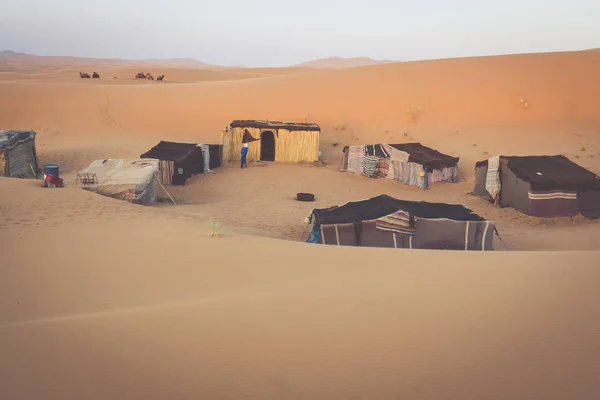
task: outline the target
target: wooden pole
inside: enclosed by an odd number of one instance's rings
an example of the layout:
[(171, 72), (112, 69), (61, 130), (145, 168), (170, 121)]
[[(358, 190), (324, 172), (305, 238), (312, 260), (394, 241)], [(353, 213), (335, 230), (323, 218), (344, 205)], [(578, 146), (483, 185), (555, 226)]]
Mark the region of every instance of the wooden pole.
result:
[(175, 201), (168, 192), (165, 188), (160, 181), (160, 180), (157, 176), (155, 172), (154, 175), (157, 180), (157, 181), (161, 187), (169, 197), (173, 203), (173, 204), (177, 205), (177, 203)]

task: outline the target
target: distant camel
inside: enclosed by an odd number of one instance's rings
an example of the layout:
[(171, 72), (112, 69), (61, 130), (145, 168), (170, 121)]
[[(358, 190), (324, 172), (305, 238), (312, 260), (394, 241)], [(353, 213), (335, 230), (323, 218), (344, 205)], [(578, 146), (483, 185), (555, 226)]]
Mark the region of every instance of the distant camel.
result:
[(137, 73), (135, 77), (137, 79), (146, 79), (146, 75), (142, 72), (138, 73)]
[(98, 79), (100, 78), (100, 75), (98, 73), (94, 71), (93, 74), (93, 78)]
[(148, 74), (147, 72), (146, 79), (153, 80), (154, 80), (153, 76), (149, 73)]
[(163, 75), (158, 76), (156, 80), (159, 81), (163, 81), (164, 77), (164, 73)]
[(90, 75), (89, 74), (80, 72), (80, 78), (90, 78)]

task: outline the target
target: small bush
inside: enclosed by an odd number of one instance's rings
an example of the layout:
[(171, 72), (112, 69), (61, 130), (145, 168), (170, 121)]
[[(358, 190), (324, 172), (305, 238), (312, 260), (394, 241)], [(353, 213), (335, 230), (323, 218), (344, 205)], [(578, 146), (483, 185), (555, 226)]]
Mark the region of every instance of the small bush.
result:
[(209, 236), (213, 237), (216, 236), (220, 236), (221, 234), (222, 229), (222, 225), (220, 221), (211, 218), (209, 221)]

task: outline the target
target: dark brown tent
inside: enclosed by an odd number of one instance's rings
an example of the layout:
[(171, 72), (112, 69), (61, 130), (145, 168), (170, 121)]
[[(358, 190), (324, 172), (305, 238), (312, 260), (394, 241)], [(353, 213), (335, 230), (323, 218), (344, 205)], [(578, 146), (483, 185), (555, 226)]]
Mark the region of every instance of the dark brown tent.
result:
[(200, 144), (180, 143), (162, 141), (147, 152), (141, 155), (140, 158), (153, 158), (161, 161), (161, 182), (169, 184), (183, 185), (188, 178), (195, 174), (211, 172), (211, 170), (221, 166), (222, 162), (222, 145), (218, 144)]
[(502, 207), (512, 207), (526, 214), (539, 217), (551, 217), (574, 216), (581, 214), (588, 218), (600, 218), (600, 178), (592, 172), (571, 161), (567, 157), (560, 155), (554, 156), (500, 156), (478, 162), (475, 171), (475, 186), (472, 193)]
[(309, 219), (312, 229), (307, 242), (334, 245), (426, 249), (473, 250), (493, 250), (493, 235), (495, 231), (494, 223), (481, 217), (462, 205), (458, 204), (416, 202), (401, 200), (385, 195), (360, 201), (350, 202), (334, 207), (313, 210)]
[(193, 175), (204, 171), (204, 162), (202, 149), (195, 144), (162, 141), (147, 152), (141, 155), (140, 158), (151, 158), (160, 160), (160, 172), (161, 182), (167, 184), (180, 185), (184, 185), (186, 180)]

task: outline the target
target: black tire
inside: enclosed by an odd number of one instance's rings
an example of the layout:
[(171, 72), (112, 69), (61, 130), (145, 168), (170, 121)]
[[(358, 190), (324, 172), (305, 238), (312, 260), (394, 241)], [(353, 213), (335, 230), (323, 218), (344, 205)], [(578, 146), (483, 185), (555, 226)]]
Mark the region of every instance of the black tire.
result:
[(308, 193), (297, 193), (297, 200), (300, 201), (304, 201), (308, 202), (316, 200), (314, 194)]

